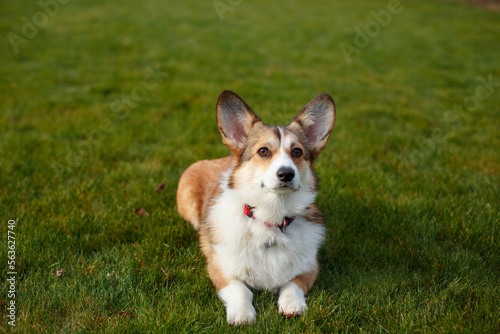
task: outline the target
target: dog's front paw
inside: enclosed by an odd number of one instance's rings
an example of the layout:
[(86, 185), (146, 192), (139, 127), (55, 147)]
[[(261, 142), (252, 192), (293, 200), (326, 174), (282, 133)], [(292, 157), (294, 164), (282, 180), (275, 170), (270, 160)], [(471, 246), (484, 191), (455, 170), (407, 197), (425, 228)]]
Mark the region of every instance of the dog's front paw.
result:
[(294, 283), (289, 283), (283, 287), (280, 291), (280, 296), (278, 300), (279, 312), (288, 318), (302, 315), (307, 309), (307, 307), (303, 291)]
[(279, 312), (284, 316), (288, 318), (289, 318), (302, 315), (307, 309), (307, 305), (306, 305), (305, 301), (297, 300), (281, 300), (281, 297), (278, 303), (279, 307)]
[(252, 304), (253, 293), (240, 281), (233, 281), (225, 287), (218, 291), (218, 295), (224, 302), (226, 306), (227, 318), (227, 322), (231, 325), (241, 325), (250, 324), (254, 322), (256, 318), (256, 314), (255, 309)]
[(254, 323), (256, 318), (256, 312), (254, 307), (250, 303), (249, 305), (227, 306), (227, 322), (231, 325), (245, 325)]

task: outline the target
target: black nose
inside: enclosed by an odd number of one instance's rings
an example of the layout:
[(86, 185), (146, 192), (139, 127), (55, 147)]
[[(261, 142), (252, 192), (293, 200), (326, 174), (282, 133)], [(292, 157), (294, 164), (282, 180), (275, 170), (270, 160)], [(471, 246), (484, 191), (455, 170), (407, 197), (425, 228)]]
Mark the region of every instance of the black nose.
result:
[(293, 169), (289, 167), (280, 167), (277, 172), (277, 176), (280, 181), (288, 182), (294, 179), (295, 173)]

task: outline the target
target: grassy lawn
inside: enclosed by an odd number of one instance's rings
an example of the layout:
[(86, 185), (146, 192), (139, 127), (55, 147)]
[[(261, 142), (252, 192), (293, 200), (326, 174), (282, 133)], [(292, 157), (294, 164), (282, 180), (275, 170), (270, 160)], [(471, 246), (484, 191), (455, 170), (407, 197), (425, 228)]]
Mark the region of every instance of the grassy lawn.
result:
[[(8, 220), (15, 219), (16, 331), (37, 333), (102, 332), (118, 333), (219, 332), (361, 332), (366, 333), (449, 332), (500, 333), (500, 203), (499, 197), (500, 135), (500, 13), (460, 2), (402, 0), (397, 8), (384, 0), (330, 1), (219, 1), (218, 12), (211, 1), (62, 1), (44, 10), (37, 2), (24, 0), (0, 4), (0, 251), (0, 333), (14, 329), (8, 324)], [(316, 167), (322, 185), (317, 201), (327, 220), (328, 237), (320, 252), (321, 276), (308, 297), (309, 311), (299, 319), (284, 319), (277, 313), (277, 296), (265, 291), (254, 293), (257, 321), (253, 327), (231, 328), (226, 324), (224, 307), (210, 284), (194, 230), (175, 211), (176, 184), (183, 170), (196, 160), (221, 157), (229, 153), (221, 141), (215, 125), (215, 102), (223, 89), (235, 90), (267, 123), (285, 124), (315, 95), (328, 92), (336, 100), (337, 120), (334, 132)]]

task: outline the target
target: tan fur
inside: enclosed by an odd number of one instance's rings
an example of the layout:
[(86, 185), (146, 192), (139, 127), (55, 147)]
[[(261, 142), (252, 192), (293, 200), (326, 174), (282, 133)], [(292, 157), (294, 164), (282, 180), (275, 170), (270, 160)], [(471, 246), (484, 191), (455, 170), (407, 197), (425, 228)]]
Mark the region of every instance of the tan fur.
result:
[(214, 160), (205, 160), (199, 161), (190, 166), (182, 175), (179, 182), (177, 194), (177, 204), (178, 210), (184, 219), (192, 223), (197, 230), (200, 228), (200, 224), (212, 199), (216, 196), (218, 190), (220, 177), (223, 172), (231, 167), (232, 161), (231, 156)]
[[(296, 277), (291, 281), (298, 285), (300, 289), (304, 292), (304, 295), (307, 295), (308, 291), (313, 285), (317, 278), (319, 271), (319, 266), (316, 260), (314, 267), (308, 272)], [(320, 210), (316, 205), (312, 205), (307, 208), (305, 213), (303, 217), (307, 220), (311, 222), (319, 224), (323, 224), (323, 218)]]
[(210, 235), (210, 232), (206, 224), (201, 224), (199, 232), (200, 243), (201, 249), (206, 258), (207, 262), (207, 268), (210, 280), (214, 286), (217, 291), (225, 287), (229, 284), (229, 280), (223, 275), (216, 261), (212, 247), (212, 243), (213, 241)]
[(304, 292), (304, 295), (307, 295), (307, 293), (314, 283), (317, 278), (319, 271), (319, 266), (317, 262), (316, 262), (313, 268), (308, 272), (300, 275), (294, 278), (292, 281), (294, 283)]
[(323, 217), (321, 212), (317, 206), (313, 204), (306, 208), (306, 213), (302, 216), (308, 221), (318, 224), (323, 224)]

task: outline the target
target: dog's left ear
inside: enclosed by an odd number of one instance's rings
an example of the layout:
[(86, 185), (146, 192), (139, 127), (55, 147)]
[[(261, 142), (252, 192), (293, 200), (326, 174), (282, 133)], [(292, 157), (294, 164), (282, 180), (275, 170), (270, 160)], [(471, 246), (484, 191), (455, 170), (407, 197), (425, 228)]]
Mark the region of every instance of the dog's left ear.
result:
[(335, 106), (334, 102), (331, 96), (327, 94), (322, 94), (317, 96), (313, 99), (302, 109), (300, 113), (295, 116), (290, 125), (297, 125), (301, 127), (307, 139), (314, 156), (317, 156), (325, 146), (334, 127), (336, 117)]
[(243, 148), (246, 142), (248, 136), (255, 123), (262, 121), (239, 96), (232, 91), (226, 90), (221, 93), (218, 99), (217, 106), (217, 125), (224, 144), (232, 151)]

